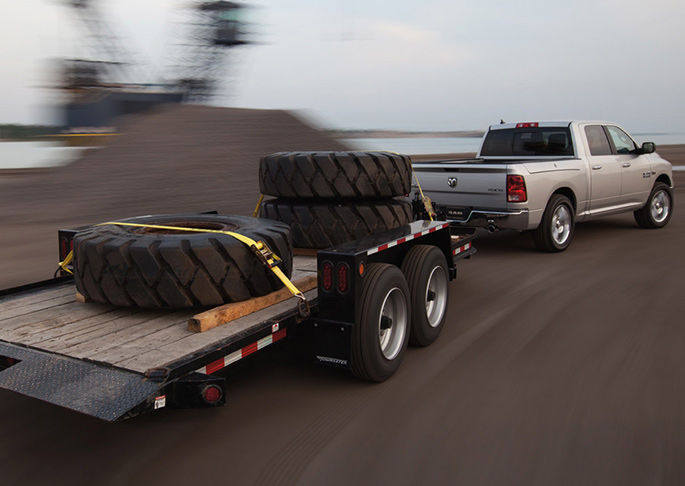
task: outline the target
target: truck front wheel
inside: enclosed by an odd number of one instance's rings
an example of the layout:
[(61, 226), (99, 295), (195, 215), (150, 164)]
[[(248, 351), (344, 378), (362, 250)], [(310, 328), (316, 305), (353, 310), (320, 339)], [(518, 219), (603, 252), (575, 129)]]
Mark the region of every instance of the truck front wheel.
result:
[(565, 196), (561, 194), (554, 194), (550, 199), (544, 212), (541, 223), (533, 233), (533, 238), (536, 248), (542, 251), (549, 252), (560, 252), (565, 250), (570, 244), (573, 237), (575, 224), (573, 207), (569, 199)]
[(393, 375), (402, 361), (408, 343), (410, 314), (410, 295), (406, 280), (398, 267), (388, 264), (375, 263), (368, 265), (363, 283), (356, 322), (352, 331), (350, 368), (355, 376), (367, 380), (381, 382)]
[(657, 182), (654, 186), (651, 192), (648, 200), (644, 207), (634, 212), (635, 219), (639, 226), (643, 228), (654, 229), (663, 227), (668, 223), (671, 217), (673, 202), (673, 195), (670, 187), (666, 184), (662, 182)]

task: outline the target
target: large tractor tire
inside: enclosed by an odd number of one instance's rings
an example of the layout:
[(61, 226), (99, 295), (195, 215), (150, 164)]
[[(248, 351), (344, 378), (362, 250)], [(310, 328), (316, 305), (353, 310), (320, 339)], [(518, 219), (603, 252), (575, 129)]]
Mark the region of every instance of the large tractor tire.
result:
[(377, 199), (404, 196), (410, 192), (412, 171), (411, 161), (408, 156), (384, 152), (284, 152), (264, 156), (260, 162), (259, 180), (261, 193), (268, 195), (289, 198), (311, 198), (332, 200), (351, 199)]
[(261, 216), (288, 224), (292, 231), (293, 243), (296, 248), (312, 248), (323, 249), (361, 238), (370, 234), (397, 228), (412, 222), (411, 205), (407, 202), (395, 200), (336, 203), (309, 203), (305, 201), (275, 199), (264, 201), (261, 210)]
[[(74, 272), (77, 290), (90, 300), (111, 305), (169, 309), (219, 305), (264, 295), (281, 288), (282, 284), (245, 244), (228, 235), (219, 233), (205, 233), (112, 225), (94, 226), (77, 234), (74, 239)], [(281, 270), (290, 277), (292, 270), (292, 245), (288, 225), (274, 221), (237, 216), (178, 214), (173, 215), (148, 216), (123, 220), (128, 223), (172, 226), (227, 231), (233, 231), (256, 240), (262, 240), (282, 259)]]

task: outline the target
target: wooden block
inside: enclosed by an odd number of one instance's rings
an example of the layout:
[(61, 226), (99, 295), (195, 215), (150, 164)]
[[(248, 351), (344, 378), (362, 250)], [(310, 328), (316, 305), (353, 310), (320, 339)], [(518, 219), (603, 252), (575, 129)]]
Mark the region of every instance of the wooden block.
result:
[(317, 256), (319, 250), (318, 249), (298, 248), (293, 248), (293, 255), (296, 256)]
[(83, 303), (87, 303), (88, 301), (88, 300), (84, 295), (77, 291), (75, 291), (75, 300), (78, 302)]
[[(293, 296), (286, 287), (265, 296), (253, 298), (245, 301), (226, 304), (195, 315), (188, 320), (188, 330), (195, 332), (203, 332), (265, 308), (288, 299)], [(317, 275), (311, 275), (292, 282), (302, 293), (314, 289), (317, 285)]]

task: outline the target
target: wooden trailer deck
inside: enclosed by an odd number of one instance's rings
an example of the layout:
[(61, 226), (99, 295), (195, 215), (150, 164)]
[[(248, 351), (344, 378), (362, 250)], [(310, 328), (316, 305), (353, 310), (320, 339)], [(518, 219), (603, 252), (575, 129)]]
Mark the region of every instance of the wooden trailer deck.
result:
[[(29, 290), (0, 298), (0, 341), (26, 346), (74, 358), (91, 360), (142, 373), (149, 369), (161, 367), (217, 342), (248, 330), (275, 316), (296, 308), (298, 300), (294, 297), (202, 333), (188, 331), (188, 320), (200, 311), (193, 309), (174, 312), (115, 307), (92, 303), (77, 303), (74, 285), (71, 281), (35, 290)], [(292, 281), (315, 274), (317, 262), (316, 256), (294, 256)], [(310, 301), (317, 297), (317, 289), (304, 293)]]

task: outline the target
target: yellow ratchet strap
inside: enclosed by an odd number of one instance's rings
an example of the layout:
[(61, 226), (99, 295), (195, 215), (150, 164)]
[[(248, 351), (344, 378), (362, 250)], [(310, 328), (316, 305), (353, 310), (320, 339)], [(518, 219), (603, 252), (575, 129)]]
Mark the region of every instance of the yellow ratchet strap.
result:
[(429, 216), (430, 221), (434, 221), (433, 216), (436, 214), (432, 206), (432, 202), (429, 198), (425, 196), (423, 192), (418, 178), (415, 172), (413, 172), (414, 177), (417, 183), (422, 201), (427, 212)]
[(274, 253), (270, 249), (266, 243), (262, 241), (256, 241), (250, 238), (235, 232), (218, 230), (180, 227), (173, 226), (130, 223), (118, 222), (104, 222), (96, 226), (113, 225), (146, 228), (204, 233), (209, 233), (224, 234), (232, 237), (238, 240), (250, 248), (255, 254), (276, 276), (293, 295), (302, 301), (306, 301), (304, 294), (290, 281), (277, 265), (281, 259)]
[(73, 273), (68, 267), (68, 265), (72, 262), (73, 258), (73, 250), (70, 250), (69, 252), (63, 261), (59, 262), (59, 267), (58, 271), (60, 269), (70, 274), (74, 274)]
[(260, 197), (254, 211), (253, 212), (253, 217), (258, 217), (260, 208), (264, 198), (264, 194), (260, 194)]

